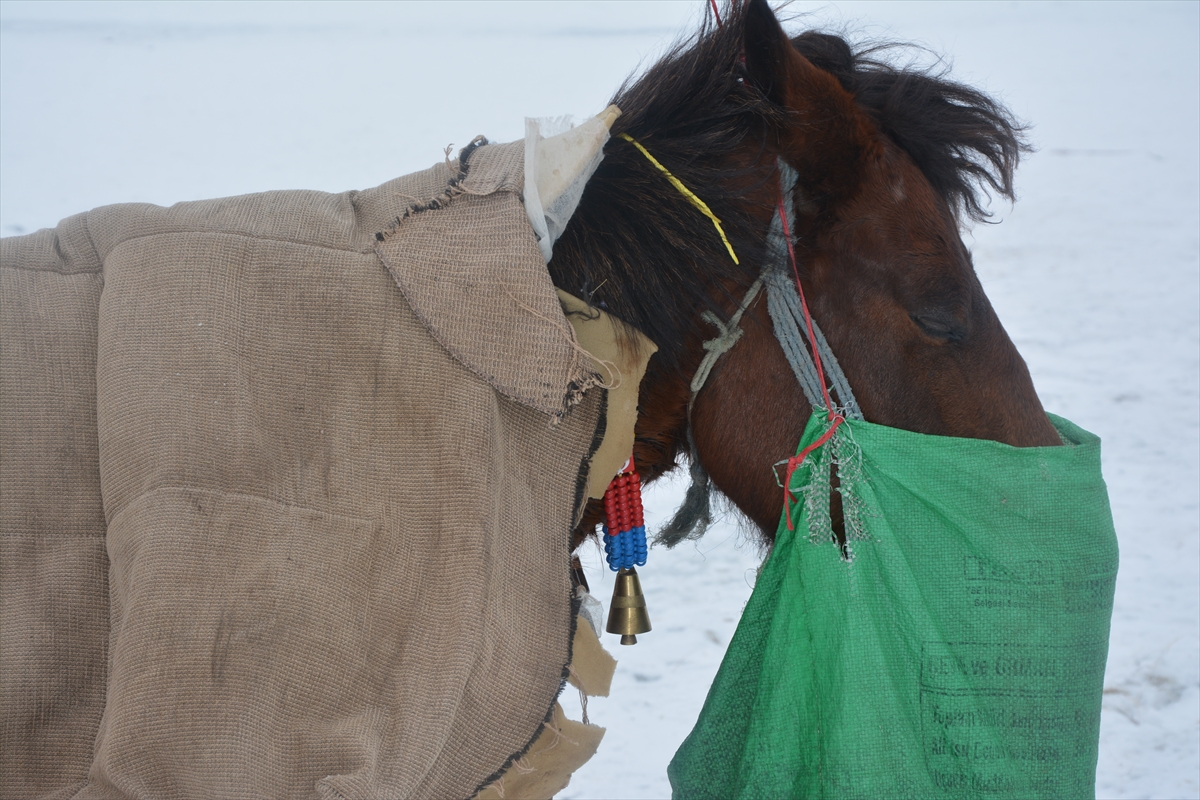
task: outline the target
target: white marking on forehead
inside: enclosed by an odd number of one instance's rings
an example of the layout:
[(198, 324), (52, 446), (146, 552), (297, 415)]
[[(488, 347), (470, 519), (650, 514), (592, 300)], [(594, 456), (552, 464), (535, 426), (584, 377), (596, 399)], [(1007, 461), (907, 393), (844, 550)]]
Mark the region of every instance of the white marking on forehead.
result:
[(903, 177), (898, 175), (895, 179), (891, 187), (892, 196), (895, 202), (902, 203), (906, 198), (905, 186)]

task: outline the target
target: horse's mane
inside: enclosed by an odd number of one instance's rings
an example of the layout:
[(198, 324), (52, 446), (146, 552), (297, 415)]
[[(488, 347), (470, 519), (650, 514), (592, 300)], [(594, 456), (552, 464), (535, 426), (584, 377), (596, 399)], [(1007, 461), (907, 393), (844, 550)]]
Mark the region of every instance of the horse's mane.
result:
[(981, 222), (991, 216), (986, 207), (989, 191), (1014, 201), (1013, 175), (1021, 153), (1031, 151), (1023, 136), (1026, 130), (1003, 105), (979, 91), (946, 78), (946, 69), (913, 67), (911, 57), (904, 67), (895, 63), (916, 50), (910, 45), (892, 43), (872, 44), (854, 48), (843, 37), (810, 30), (791, 39), (794, 47), (817, 67), (833, 74), (891, 140), (906, 151), (942, 198), (957, 213)]
[[(678, 368), (685, 337), (700, 310), (713, 307), (724, 292), (738, 292), (756, 279), (764, 246), (760, 211), (757, 224), (743, 192), (756, 179), (748, 172), (751, 163), (768, 127), (782, 122), (781, 110), (745, 81), (741, 60), (745, 14), (735, 7), (720, 27), (707, 20), (696, 34), (674, 45), (666, 55), (635, 80), (627, 80), (611, 100), (624, 112), (616, 121), (604, 155), (561, 239), (555, 245), (549, 268), (554, 283), (640, 330), (659, 345), (659, 359), (672, 369)], [(735, 266), (713, 225), (632, 144), (618, 137), (624, 132), (633, 137), (717, 214), (741, 264)]]

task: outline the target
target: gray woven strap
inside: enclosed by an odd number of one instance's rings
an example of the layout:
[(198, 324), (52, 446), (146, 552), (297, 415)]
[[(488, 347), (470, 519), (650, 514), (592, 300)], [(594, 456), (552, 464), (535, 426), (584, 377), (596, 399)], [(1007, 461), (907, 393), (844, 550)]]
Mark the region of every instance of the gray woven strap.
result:
[[(741, 304), (727, 324), (708, 311), (701, 317), (718, 329), (718, 335), (703, 344), (706, 353), (692, 380), (687, 414), (688, 426), (687, 431), (691, 481), (684, 500), (670, 521), (656, 535), (654, 543), (672, 547), (682, 541), (701, 537), (712, 522), (710, 497), (712, 484), (697, 455), (691, 429), (691, 411), (696, 397), (704, 385), (718, 359), (735, 345), (742, 335), (740, 319), (763, 287), (767, 289), (768, 310), (773, 322), (775, 334), (809, 403), (815, 408), (824, 408), (824, 396), (810, 347), (820, 354), (824, 374), (829, 381), (841, 414), (846, 418), (862, 420), (862, 415), (845, 376), (816, 322), (812, 321), (814, 343), (808, 341), (808, 330), (791, 266), (781, 220), (776, 214), (769, 229), (766, 256), (761, 274), (747, 292)], [(781, 187), (789, 230), (794, 229), (794, 206), (792, 192), (798, 174), (780, 159)]]
[[(844, 373), (814, 319), (812, 325), (815, 342), (808, 341), (808, 331), (789, 258), (782, 222), (776, 214), (769, 229), (766, 257), (761, 278), (767, 287), (768, 310), (773, 321), (775, 334), (807, 399), (814, 408), (823, 408), (826, 403), (810, 348), (819, 352), (824, 373), (843, 416), (862, 421), (863, 416)], [(782, 192), (789, 229), (794, 229), (793, 189), (798, 174), (780, 159)]]

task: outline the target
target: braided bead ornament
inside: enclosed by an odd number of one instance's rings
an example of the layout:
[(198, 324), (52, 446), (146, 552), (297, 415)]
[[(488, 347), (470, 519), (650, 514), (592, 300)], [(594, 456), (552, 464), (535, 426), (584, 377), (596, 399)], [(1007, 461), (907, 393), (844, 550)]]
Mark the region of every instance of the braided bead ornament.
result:
[(641, 493), (641, 480), (636, 471), (631, 457), (619, 475), (612, 480), (603, 497), (606, 524), (602, 525), (604, 536), (606, 558), (611, 570), (617, 571), (645, 565), (647, 557), (647, 547)]

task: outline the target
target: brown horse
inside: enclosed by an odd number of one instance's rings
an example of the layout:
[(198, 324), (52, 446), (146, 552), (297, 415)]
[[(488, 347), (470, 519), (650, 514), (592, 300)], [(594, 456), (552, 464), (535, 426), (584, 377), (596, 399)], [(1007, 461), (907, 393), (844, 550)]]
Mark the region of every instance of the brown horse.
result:
[[(729, 7), (724, 24), (705, 28), (692, 47), (681, 46), (613, 100), (625, 111), (612, 132), (634, 135), (721, 217), (742, 263), (734, 265), (710, 224), (631, 147), (614, 137), (549, 265), (555, 284), (583, 296), (649, 335), (660, 346), (642, 383), (634, 455), (644, 481), (654, 481), (686, 454), (699, 459), (712, 481), (771, 541), (780, 516), (781, 493), (770, 465), (793, 454), (811, 408), (797, 386), (761, 299), (751, 305), (742, 321), (744, 338), (720, 359), (688, 415), (689, 384), (713, 330), (699, 315), (708, 308), (728, 320), (762, 265), (765, 237), (778, 199), (777, 157), (796, 168), (794, 245), (802, 288), (869, 421), (928, 434), (990, 439), (1018, 446), (1059, 444), (1022, 361), (983, 292), (959, 232), (964, 217), (983, 220), (985, 190), (1013, 200), (1012, 174), (1022, 150), (1021, 129), (1005, 109), (983, 94), (933, 73), (893, 68), (873, 50), (856, 53), (839, 37), (808, 32), (790, 41), (764, 0)], [(575, 533), (575, 545), (593, 530), (601, 511), (595, 503)], [(689, 425), (695, 452), (688, 454)]]

